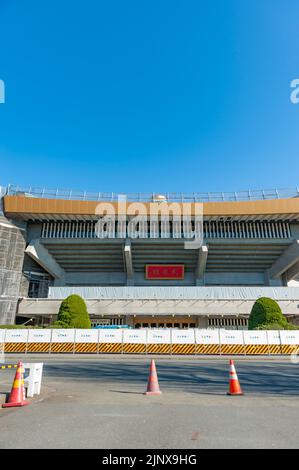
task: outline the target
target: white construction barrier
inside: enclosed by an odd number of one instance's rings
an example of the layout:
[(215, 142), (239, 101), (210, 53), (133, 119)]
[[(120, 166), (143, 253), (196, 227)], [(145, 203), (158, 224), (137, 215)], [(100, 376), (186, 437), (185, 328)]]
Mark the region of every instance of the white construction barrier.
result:
[(245, 354), (247, 355), (262, 354), (269, 354), (268, 345), (267, 332), (262, 330), (261, 331), (257, 330), (253, 331), (243, 331), (245, 348)]
[(220, 329), (220, 342), (221, 354), (244, 354), (245, 349), (244, 348), (244, 342), (243, 331), (235, 330), (224, 330)]
[(106, 329), (102, 329), (104, 330), (99, 330), (99, 339), (98, 352), (101, 353), (121, 353), (122, 351), (122, 330)]
[(129, 329), (127, 330), (123, 330), (123, 350), (122, 348), (123, 353), (144, 353), (146, 352), (147, 334), (147, 330), (145, 329), (140, 329), (132, 330), (134, 329)]
[(195, 354), (196, 350), (195, 341), (195, 336), (194, 329), (179, 330), (173, 329), (171, 332), (172, 341), (171, 339), (171, 354)]
[(42, 377), (43, 369), (43, 363), (23, 363), (24, 371), (24, 385), (27, 392), (27, 397), (32, 397), (35, 395), (39, 395), (41, 390)]
[(76, 329), (75, 332), (75, 346), (74, 353), (97, 353), (98, 351), (99, 334), (99, 330), (93, 329)]
[(28, 339), (27, 346), (27, 352), (30, 353), (34, 353), (49, 352), (52, 334), (52, 330), (50, 329), (29, 329)]
[(147, 354), (171, 354), (171, 329), (147, 329)]
[(53, 329), (52, 331), (51, 352), (60, 353), (65, 353), (74, 352), (75, 330), (73, 329)]
[(219, 329), (195, 329), (196, 351), (197, 354), (220, 354), (220, 346)]
[(299, 352), (299, 330), (287, 330), (277, 331), (255, 330), (251, 331), (215, 329), (166, 329), (162, 328), (148, 329), (114, 329), (0, 329), (0, 351), (4, 342), (4, 352), (29, 353), (126, 353), (193, 354), (293, 354), (295, 350)]
[(280, 330), (281, 344), (281, 350), (282, 354), (299, 354), (299, 331), (293, 330), (295, 331), (289, 330), (282, 330), (281, 332)]
[(6, 330), (5, 341), (5, 353), (25, 353), (26, 351), (28, 335), (28, 330), (24, 328), (25, 329), (10, 329)]
[(265, 333), (267, 333), (268, 346), (268, 350), (269, 354), (281, 354), (281, 345), (280, 332), (275, 330), (269, 330)]

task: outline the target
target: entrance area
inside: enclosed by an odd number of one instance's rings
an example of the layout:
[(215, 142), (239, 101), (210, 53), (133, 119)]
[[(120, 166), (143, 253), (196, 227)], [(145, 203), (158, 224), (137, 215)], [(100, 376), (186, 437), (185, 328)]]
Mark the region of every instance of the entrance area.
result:
[(188, 316), (174, 316), (167, 317), (162, 316), (158, 317), (154, 316), (136, 316), (133, 320), (134, 328), (176, 328), (180, 329), (197, 328), (197, 321), (196, 317)]

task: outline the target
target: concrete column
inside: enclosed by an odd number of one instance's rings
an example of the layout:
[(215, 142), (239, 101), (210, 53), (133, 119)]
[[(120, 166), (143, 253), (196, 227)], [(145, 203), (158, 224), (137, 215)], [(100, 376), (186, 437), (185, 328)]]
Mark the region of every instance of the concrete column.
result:
[(208, 247), (205, 245), (203, 245), (199, 248), (198, 253), (198, 259), (195, 274), (195, 285), (204, 285), (204, 278), (207, 260), (208, 254)]
[(133, 286), (134, 284), (134, 271), (132, 257), (131, 240), (126, 238), (123, 251), (124, 255), (124, 260), (126, 272), (127, 279), (126, 282), (127, 286)]

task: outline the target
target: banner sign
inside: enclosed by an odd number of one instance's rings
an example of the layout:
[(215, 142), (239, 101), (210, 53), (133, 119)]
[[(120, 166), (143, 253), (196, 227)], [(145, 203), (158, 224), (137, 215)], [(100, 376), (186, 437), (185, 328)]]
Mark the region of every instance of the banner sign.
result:
[(195, 333), (196, 343), (199, 344), (219, 344), (219, 330), (217, 329), (195, 329)]
[(25, 343), (27, 342), (28, 334), (28, 330), (26, 329), (8, 329), (6, 330), (5, 343)]
[(101, 330), (100, 328), (99, 333), (99, 342), (102, 343), (122, 343), (122, 336), (123, 330), (119, 329), (118, 330), (110, 329), (105, 329)]
[(244, 344), (243, 331), (235, 330), (224, 330), (220, 329), (220, 343), (223, 344), (235, 344), (242, 345)]
[(71, 342), (73, 343), (75, 339), (75, 330), (73, 329), (53, 329), (52, 332), (52, 343), (64, 343)]
[(94, 329), (77, 329), (75, 332), (75, 342), (78, 343), (98, 343), (99, 331), (100, 330)]
[(299, 345), (299, 331), (283, 330), (280, 331), (281, 344), (288, 344)]
[(184, 264), (176, 264), (172, 265), (168, 264), (160, 264), (156, 265), (150, 264), (146, 264), (146, 279), (163, 280), (180, 280), (184, 279)]
[(169, 329), (148, 329), (147, 340), (147, 344), (170, 344), (171, 340), (170, 331)]
[(145, 329), (142, 329), (138, 330), (124, 330), (123, 333), (123, 343), (144, 344), (146, 344), (146, 331)]
[(195, 338), (194, 331), (193, 329), (183, 330), (174, 330), (176, 329), (172, 330), (172, 344), (194, 344), (195, 342)]
[(40, 330), (30, 329), (29, 332), (28, 339), (28, 343), (49, 343), (51, 342), (51, 338), (52, 330), (50, 329), (46, 329)]
[(268, 344), (266, 331), (260, 331), (256, 330), (258, 331), (245, 331), (243, 332), (244, 336), (244, 344), (247, 345), (256, 345), (254, 344), (260, 345), (264, 345)]
[(273, 345), (280, 345), (280, 332), (275, 330), (268, 330), (267, 333), (268, 344)]

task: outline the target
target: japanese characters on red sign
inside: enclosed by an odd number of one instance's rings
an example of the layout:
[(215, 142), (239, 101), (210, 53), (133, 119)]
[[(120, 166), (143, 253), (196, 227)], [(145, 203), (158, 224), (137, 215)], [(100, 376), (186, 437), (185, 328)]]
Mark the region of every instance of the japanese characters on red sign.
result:
[(184, 279), (184, 264), (165, 265), (161, 264), (157, 265), (149, 264), (146, 267), (146, 279), (167, 280)]

